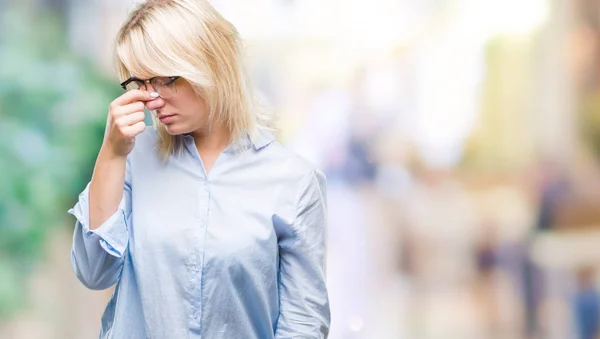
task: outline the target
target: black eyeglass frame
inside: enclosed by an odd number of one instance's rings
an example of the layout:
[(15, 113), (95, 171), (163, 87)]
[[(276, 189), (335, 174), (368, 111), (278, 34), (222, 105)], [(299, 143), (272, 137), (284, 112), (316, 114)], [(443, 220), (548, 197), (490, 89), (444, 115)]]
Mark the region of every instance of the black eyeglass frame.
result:
[(157, 76), (152, 78), (145, 80), (134, 77), (131, 77), (125, 81), (120, 84), (123, 90), (127, 90), (127, 85), (135, 81), (143, 83), (151, 83), (154, 79), (159, 78), (168, 78), (171, 80), (166, 84), (165, 85), (167, 86), (173, 84), (176, 80), (180, 78), (180, 76)]

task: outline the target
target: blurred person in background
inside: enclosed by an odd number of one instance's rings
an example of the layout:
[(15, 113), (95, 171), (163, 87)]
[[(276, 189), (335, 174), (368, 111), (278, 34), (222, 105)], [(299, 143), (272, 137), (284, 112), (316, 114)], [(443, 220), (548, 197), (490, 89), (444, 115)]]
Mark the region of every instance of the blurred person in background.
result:
[[(236, 29), (205, 0), (173, 0), (169, 1), (148, 1), (137, 6), (118, 33), (115, 53), (117, 69), (125, 92), (110, 104), (104, 141), (98, 155), (91, 181), (70, 213), (76, 217), (71, 259), (75, 273), (83, 284), (92, 289), (105, 289), (116, 284), (116, 289), (103, 314), (100, 338), (326, 338), (329, 332), (330, 314), (324, 273), (326, 204), (324, 175), (309, 162), (282, 147), (270, 133), (272, 120), (254, 106), (241, 61), (241, 43)], [(147, 129), (144, 122), (144, 107), (154, 112), (154, 126)]]
[(497, 299), (496, 293), (498, 276), (500, 267), (499, 252), (498, 226), (492, 221), (483, 222), (482, 229), (482, 233), (476, 242), (474, 252), (477, 274), (475, 284), (476, 295), (479, 301), (479, 308), (481, 309), (484, 325), (489, 336), (501, 331), (498, 311), (500, 306)]
[(540, 321), (541, 305), (544, 299), (547, 282), (547, 278), (542, 270), (529, 255), (536, 237), (540, 233), (554, 230), (557, 226), (558, 210), (571, 190), (566, 170), (558, 161), (549, 157), (541, 160), (538, 170), (539, 182), (537, 189), (538, 203), (537, 217), (533, 228), (525, 238), (522, 258), (522, 288), (525, 313), (525, 333), (530, 338), (538, 338), (542, 333)]
[(583, 267), (577, 273), (577, 290), (573, 298), (572, 303), (575, 323), (578, 339), (597, 339), (599, 334), (600, 316), (600, 295), (594, 284), (595, 269), (588, 267)]
[(538, 217), (535, 226), (535, 230), (539, 232), (552, 230), (556, 226), (557, 220), (557, 210), (570, 192), (571, 189), (566, 169), (555, 161), (546, 160), (541, 164), (540, 172), (539, 203), (539, 208)]

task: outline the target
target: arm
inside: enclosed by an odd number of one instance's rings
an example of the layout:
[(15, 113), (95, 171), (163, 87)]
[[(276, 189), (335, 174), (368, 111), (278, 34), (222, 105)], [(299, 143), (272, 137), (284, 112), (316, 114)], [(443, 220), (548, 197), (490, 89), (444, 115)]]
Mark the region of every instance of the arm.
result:
[(96, 162), (91, 182), (80, 195), (78, 203), (69, 212), (77, 218), (74, 234), (71, 258), (74, 271), (81, 282), (90, 289), (106, 289), (117, 282), (122, 268), (124, 254), (129, 240), (127, 223), (131, 214), (131, 170), (128, 156), (134, 147), (135, 137), (145, 130), (144, 115), (144, 107), (156, 109), (158, 93), (135, 90), (131, 90), (118, 97), (110, 104), (103, 144)]
[(289, 231), (279, 238), (280, 258), (279, 276), (280, 312), (275, 337), (279, 339), (303, 338), (320, 339), (327, 338), (330, 324), (330, 314), (329, 303), (325, 279), (325, 264), (326, 200), (325, 196), (326, 182), (325, 176), (317, 170), (305, 178), (297, 200), (296, 209), (296, 218)]
[(77, 277), (85, 286), (91, 289), (105, 289), (116, 283), (120, 274), (123, 263), (123, 258), (128, 242), (128, 236), (127, 221), (131, 213), (131, 182), (129, 161), (124, 157), (113, 157), (103, 148), (98, 157), (91, 182), (85, 190), (80, 194), (78, 202), (73, 209), (68, 211), (77, 218), (74, 234), (71, 255), (72, 266)]

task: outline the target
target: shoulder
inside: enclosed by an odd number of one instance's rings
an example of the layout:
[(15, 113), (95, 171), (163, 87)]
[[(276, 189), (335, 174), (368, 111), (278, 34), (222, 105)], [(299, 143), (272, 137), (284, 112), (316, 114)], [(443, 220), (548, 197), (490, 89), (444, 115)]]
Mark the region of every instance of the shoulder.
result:
[(287, 147), (278, 141), (274, 139), (270, 144), (259, 151), (263, 157), (268, 158), (269, 166), (277, 171), (296, 190), (304, 190), (310, 187), (324, 189), (326, 185), (326, 178), (323, 172), (318, 166)]
[(326, 205), (327, 179), (318, 166), (274, 139), (269, 145), (255, 152), (257, 161), (261, 164), (260, 168), (261, 176), (266, 179), (271, 191), (277, 196), (278, 214), (283, 220), (289, 220), (292, 225), (299, 214), (310, 210), (314, 218), (316, 213), (321, 213)]

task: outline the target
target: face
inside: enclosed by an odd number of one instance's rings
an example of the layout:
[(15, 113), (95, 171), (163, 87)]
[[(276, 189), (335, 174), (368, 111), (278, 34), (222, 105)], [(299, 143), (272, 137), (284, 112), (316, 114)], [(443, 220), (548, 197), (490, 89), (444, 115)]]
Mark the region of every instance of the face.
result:
[(165, 127), (168, 133), (172, 135), (177, 135), (207, 130), (209, 126), (208, 117), (209, 112), (206, 104), (194, 91), (190, 83), (180, 77), (171, 85), (172, 91), (167, 95), (161, 95), (168, 92), (163, 89), (162, 91), (157, 88), (153, 88), (151, 84), (147, 82), (143, 90), (162, 92), (160, 97), (146, 103), (146, 107), (150, 110), (155, 110), (156, 114), (160, 121)]

